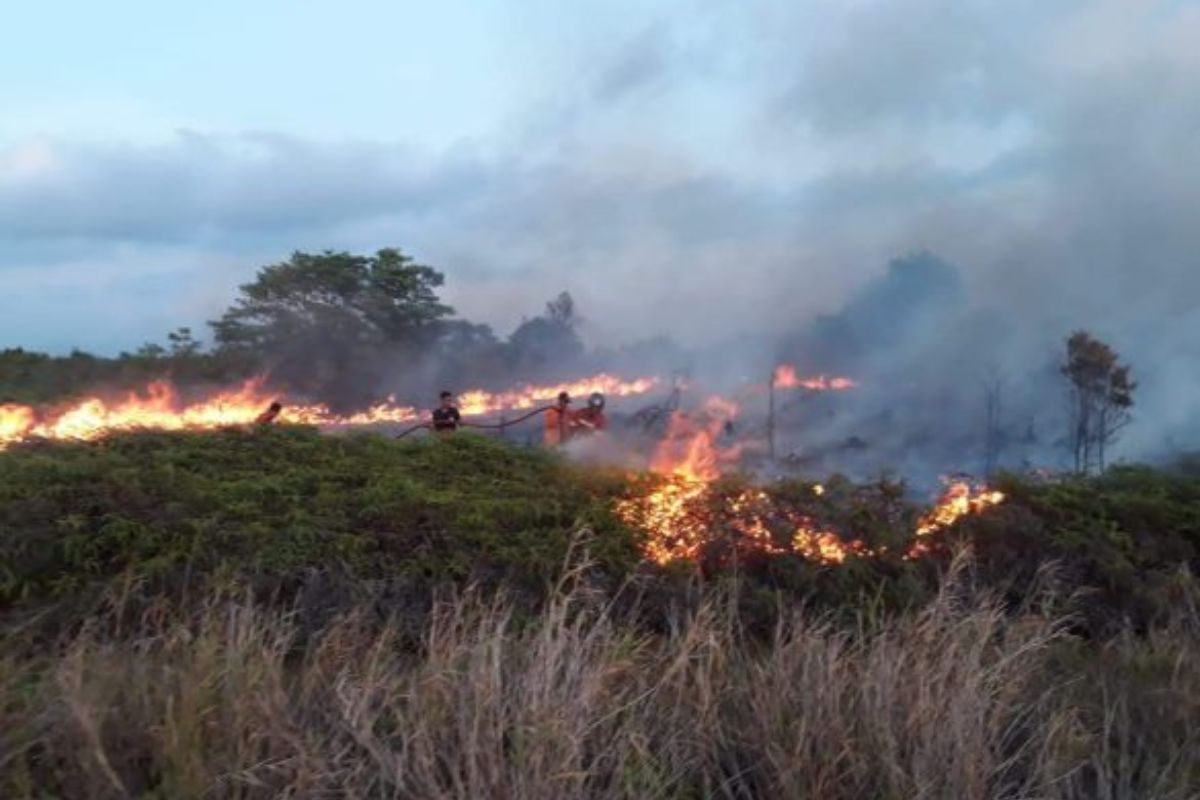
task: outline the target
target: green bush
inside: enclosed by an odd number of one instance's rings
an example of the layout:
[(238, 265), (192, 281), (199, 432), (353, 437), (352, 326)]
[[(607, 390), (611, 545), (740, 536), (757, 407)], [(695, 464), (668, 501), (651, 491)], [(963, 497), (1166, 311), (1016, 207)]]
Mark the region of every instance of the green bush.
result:
[(185, 599), (216, 589), (245, 589), (286, 604), (297, 599), (331, 614), (374, 593), (387, 595), (380, 613), (391, 613), (417, 596), (423, 609), (437, 587), (479, 584), (527, 597), (535, 606), (558, 575), (575, 540), (586, 535), (593, 584), (629, 604), (652, 626), (665, 625), (694, 604), (696, 583), (736, 582), (747, 627), (769, 631), (781, 607), (801, 603), (851, 619), (917, 606), (930, 600), (958, 544), (969, 544), (975, 556), (973, 589), (1003, 596), (1018, 613), (1047, 579), (1046, 566), (1053, 563), (1054, 589), (1083, 632), (1102, 638), (1128, 625), (1144, 631), (1200, 597), (1193, 575), (1200, 573), (1200, 476), (1185, 471), (1123, 466), (1099, 477), (1042, 479), (1009, 475), (997, 483), (1008, 500), (936, 537), (929, 557), (905, 559), (920, 509), (904, 499), (904, 486), (886, 481), (859, 485), (835, 476), (818, 495), (807, 482), (783, 481), (763, 487), (779, 519), (766, 521), (785, 543), (796, 515), (850, 539), (860, 539), (872, 555), (852, 555), (839, 565), (813, 564), (798, 556), (767, 556), (738, 544), (736, 528), (720, 521), (725, 500), (745, 490), (748, 478), (734, 475), (717, 483), (698, 519), (709, 520), (711, 543), (700, 563), (655, 567), (641, 562), (640, 532), (628, 529), (613, 513), (616, 499), (652, 489), (654, 480), (633, 480), (624, 470), (577, 465), (548, 452), (518, 448), (479, 436), (397, 442), (376, 434), (325, 435), (299, 426), (197, 433), (147, 433), (113, 436), (95, 444), (41, 443), (0, 452), (0, 611), (19, 616), (45, 609), (79, 622), (97, 597), (124, 602)]
[(206, 582), (224, 576), (277, 579), (311, 570), (342, 572), (360, 579), (408, 578), (492, 580), (525, 584), (546, 582), (562, 564), (574, 532), (586, 528), (592, 532), (591, 552), (602, 568), (625, 571), (638, 560), (634, 538), (611, 517), (609, 497), (623, 485), (610, 474), (577, 469), (546, 453), (514, 448), (474, 435), (401, 444), (376, 435), (324, 436), (303, 427), (188, 434), (143, 434), (115, 436), (93, 445), (54, 443), (18, 448), (0, 455), (0, 601), (6, 605), (60, 599), (86, 590), (133, 580), (159, 585), (186, 580)]

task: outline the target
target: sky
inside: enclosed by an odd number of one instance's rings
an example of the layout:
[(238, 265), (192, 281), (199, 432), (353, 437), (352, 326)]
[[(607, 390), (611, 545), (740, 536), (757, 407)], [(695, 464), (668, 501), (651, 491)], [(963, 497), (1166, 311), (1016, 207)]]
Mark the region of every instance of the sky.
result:
[(202, 332), (260, 267), (298, 250), (399, 248), (446, 273), (446, 299), (464, 316), (506, 332), (562, 289), (574, 294), (592, 344), (630, 341), (663, 333), (696, 343), (781, 330), (833, 310), (902, 254), (930, 249), (960, 268), (975, 301), (1011, 314), (1014, 326), (1091, 327), (1135, 348), (1153, 343), (1186, 364), (1200, 349), (1200, 2), (1173, 0), (760, 0), (612, 0), (412, 3), (393, 0), (210, 0), (204, 3), (44, 1), (6, 8), (0, 46), (0, 346), (116, 353), (186, 324)]

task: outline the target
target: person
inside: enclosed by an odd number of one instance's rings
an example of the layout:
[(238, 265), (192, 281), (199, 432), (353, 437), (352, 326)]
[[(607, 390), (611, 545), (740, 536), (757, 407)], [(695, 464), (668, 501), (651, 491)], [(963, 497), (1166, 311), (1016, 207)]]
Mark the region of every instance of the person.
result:
[(596, 392), (589, 396), (586, 407), (575, 413), (572, 417), (572, 434), (580, 434), (589, 435), (596, 432), (607, 430), (607, 420), (604, 413), (605, 399), (603, 394)]
[(440, 406), (432, 411), (432, 425), (434, 432), (443, 435), (447, 435), (456, 431), (461, 423), (461, 414), (454, 402), (454, 396), (450, 391), (444, 390), (439, 395)]
[(545, 415), (545, 424), (544, 441), (547, 446), (554, 447), (565, 443), (569, 438), (570, 414), (569, 407), (571, 399), (568, 393), (564, 391), (557, 396), (555, 405), (548, 409)]
[(277, 401), (272, 401), (266, 410), (265, 410), (256, 417), (256, 423), (260, 425), (268, 425), (274, 422), (279, 416), (283, 409), (282, 404)]

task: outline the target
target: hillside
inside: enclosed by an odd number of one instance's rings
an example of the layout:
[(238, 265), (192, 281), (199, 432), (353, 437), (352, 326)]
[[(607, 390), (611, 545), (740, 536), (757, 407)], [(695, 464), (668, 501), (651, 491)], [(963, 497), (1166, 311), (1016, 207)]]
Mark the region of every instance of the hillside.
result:
[(919, 604), (930, 597), (953, 549), (966, 542), (975, 556), (977, 578), (1018, 606), (1046, 563), (1054, 561), (1056, 585), (1091, 633), (1104, 633), (1131, 621), (1143, 628), (1165, 617), (1194, 590), (1188, 574), (1200, 571), (1200, 476), (1133, 466), (1088, 479), (1000, 478), (1005, 503), (965, 518), (930, 539), (922, 558), (906, 558), (922, 507), (904, 499), (903, 486), (885, 481), (859, 486), (833, 475), (815, 498), (807, 482), (786, 481), (760, 488), (776, 509), (795, 509), (870, 552), (836, 565), (748, 548), (746, 532), (729, 511), (749, 480), (735, 476), (720, 480), (687, 513), (708, 539), (695, 561), (653, 566), (642, 556), (655, 532), (632, 526), (614, 511), (622, 499), (646, 496), (661, 480), (601, 467), (579, 465), (550, 454), (467, 434), (445, 441), (396, 442), (377, 435), (324, 436), (309, 428), (287, 426), (258, 430), (230, 429), (214, 433), (146, 433), (111, 437), (94, 444), (43, 443), (0, 453), (1, 602), (8, 613), (81, 610), (118, 592), (125, 603), (136, 597), (177, 599), (216, 588), (243, 586), (286, 603), (314, 583), (428, 592), (440, 586), (478, 584), (537, 597), (557, 580), (573, 544), (586, 546), (593, 580), (614, 589), (631, 578), (673, 589), (687, 582), (697, 566), (713, 582), (736, 572), (750, 588), (778, 591), (832, 608), (845, 608), (870, 595), (894, 608)]
[[(737, 475), (718, 481), (694, 513), (712, 535), (696, 561), (657, 565), (643, 557), (654, 532), (629, 526), (613, 509), (660, 487), (662, 479), (571, 463), (556, 455), (469, 435), (409, 443), (372, 435), (326, 436), (304, 427), (112, 436), (93, 444), (38, 443), (0, 452), (0, 796), (9, 797), (519, 796), (524, 797), (1196, 797), (1200, 791), (1200, 687), (1190, 666), (1200, 655), (1200, 595), (1191, 576), (1200, 565), (1200, 478), (1189, 472), (1124, 467), (1094, 479), (1002, 478), (1003, 503), (956, 521), (911, 556), (915, 525), (925, 512), (887, 480), (860, 487), (833, 475), (818, 492), (801, 480), (754, 488)], [(777, 509), (795, 509), (863, 544), (838, 564), (764, 547), (721, 515), (750, 490)], [(970, 545), (971, 560), (953, 559), (961, 545)]]

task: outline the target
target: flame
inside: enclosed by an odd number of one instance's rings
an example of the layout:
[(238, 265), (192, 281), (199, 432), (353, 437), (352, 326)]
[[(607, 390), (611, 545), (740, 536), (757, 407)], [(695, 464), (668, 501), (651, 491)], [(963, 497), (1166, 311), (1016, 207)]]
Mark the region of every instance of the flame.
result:
[[(850, 555), (868, 557), (884, 555), (885, 549), (873, 550), (862, 542), (822, 528), (806, 515), (778, 506), (764, 490), (752, 487), (722, 499), (712, 485), (722, 475), (722, 465), (737, 459), (738, 447), (717, 444), (724, 422), (737, 407), (716, 397), (708, 401), (700, 413), (676, 412), (671, 418), (667, 436), (658, 444), (649, 468), (664, 477), (644, 495), (623, 499), (616, 504), (615, 511), (624, 522), (647, 533), (642, 548), (646, 559), (661, 565), (678, 560), (698, 560), (708, 545), (728, 530), (737, 550), (775, 556), (789, 551), (812, 562), (833, 565), (844, 563)], [(966, 515), (978, 513), (1005, 500), (1003, 493), (963, 481), (950, 482), (937, 503), (921, 517), (915, 531), (917, 539), (904, 557), (912, 559), (930, 552), (929, 536), (946, 529)], [(825, 486), (814, 483), (811, 493), (818, 498), (825, 496)]]
[[(664, 476), (646, 495), (619, 501), (614, 510), (627, 523), (648, 533), (642, 548), (647, 559), (661, 565), (678, 560), (696, 560), (713, 539), (713, 530), (720, 525), (732, 534), (735, 547), (741, 551), (772, 555), (794, 552), (810, 560), (826, 563), (842, 563), (850, 552), (862, 549), (855, 543), (846, 544), (835, 533), (818, 529), (807, 517), (788, 513), (776, 506), (766, 492), (757, 488), (746, 489), (723, 499), (714, 495), (712, 484), (721, 476), (723, 465), (736, 461), (742, 451), (740, 445), (720, 445), (720, 437), (726, 424), (736, 418), (738, 405), (724, 398), (711, 397), (698, 412), (676, 412), (671, 416), (667, 433), (650, 460), (650, 470)], [(818, 497), (825, 489), (818, 484), (812, 489)]]
[(667, 434), (658, 445), (650, 462), (650, 469), (657, 473), (676, 476), (692, 482), (707, 483), (720, 477), (722, 464), (736, 461), (741, 451), (740, 445), (721, 447), (718, 442), (726, 424), (736, 419), (739, 409), (736, 403), (720, 397), (710, 397), (698, 413), (674, 411), (669, 419)]
[(816, 391), (837, 390), (846, 390), (856, 387), (857, 383), (852, 379), (844, 377), (830, 377), (823, 375), (812, 377), (800, 377), (793, 365), (784, 364), (777, 366), (773, 374), (773, 384), (776, 388), (787, 389), (799, 388)]
[(1006, 496), (1001, 492), (982, 485), (973, 485), (966, 481), (951, 481), (943, 479), (946, 487), (938, 501), (918, 522), (915, 532), (917, 538), (907, 554), (907, 558), (915, 558), (929, 552), (930, 548), (928, 537), (949, 527), (965, 516), (979, 513), (988, 508), (1002, 503)]
[(613, 375), (602, 373), (595, 376), (570, 383), (546, 386), (525, 385), (517, 389), (495, 394), (480, 390), (473, 390), (461, 393), (458, 398), (460, 411), (466, 415), (482, 414), (507, 409), (522, 411), (553, 400), (564, 391), (573, 398), (598, 392), (613, 397), (623, 397), (643, 394), (655, 388), (659, 382), (657, 378), (640, 378), (630, 381), (625, 381)]
[(6, 443), (22, 437), (34, 424), (34, 415), (32, 409), (25, 406), (15, 405), (0, 405), (0, 448)]
[[(94, 440), (114, 432), (142, 429), (168, 430), (205, 429), (252, 423), (269, 403), (278, 399), (276, 394), (265, 390), (262, 379), (251, 379), (237, 389), (221, 392), (197, 402), (186, 403), (172, 384), (165, 381), (151, 382), (142, 393), (133, 392), (115, 401), (92, 396), (65, 408), (39, 411), (24, 405), (0, 405), (0, 449), (20, 440), (32, 438)], [(627, 382), (611, 375), (603, 374), (572, 383), (548, 386), (525, 385), (516, 390), (498, 393), (474, 390), (463, 393), (462, 413), (470, 416), (509, 408), (524, 409), (554, 398), (561, 390), (580, 395), (597, 391), (618, 397), (642, 394), (657, 385), (657, 379), (644, 377)], [(422, 414), (414, 407), (397, 404), (393, 397), (384, 402), (348, 415), (336, 415), (324, 404), (287, 404), (279, 416), (279, 422), (335, 427), (415, 422)]]

